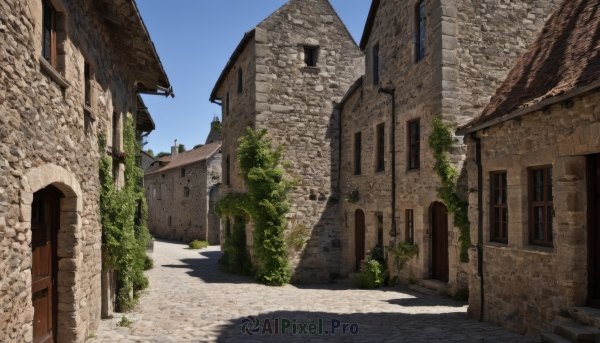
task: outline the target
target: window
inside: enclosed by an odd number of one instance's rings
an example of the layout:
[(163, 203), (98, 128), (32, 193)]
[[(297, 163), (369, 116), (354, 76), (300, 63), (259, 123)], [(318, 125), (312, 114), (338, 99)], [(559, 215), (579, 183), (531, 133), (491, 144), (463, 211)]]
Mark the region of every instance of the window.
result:
[(373, 57), (373, 81), (374, 85), (378, 85), (380, 80), (380, 75), (379, 54), (379, 44), (376, 44), (373, 48), (372, 59)]
[(119, 145), (118, 129), (119, 127), (119, 117), (117, 113), (113, 111), (112, 126), (112, 147), (116, 149)]
[(158, 184), (157, 188), (156, 186), (157, 196), (157, 200), (162, 200), (162, 184)]
[(42, 55), (45, 60), (48, 61), (51, 66), (56, 68), (56, 55), (57, 57), (56, 48), (56, 11), (52, 5), (47, 0), (43, 0), (43, 21), (42, 28), (43, 26), (42, 49)]
[(420, 168), (420, 120), (416, 120), (408, 123), (409, 135), (408, 139), (409, 147), (409, 170), (414, 170)]
[(172, 217), (170, 216), (168, 216), (168, 226), (172, 226)]
[(84, 131), (86, 136), (88, 136), (90, 134), (91, 130), (91, 121), (92, 121), (91, 117), (91, 113), (86, 109), (84, 109)]
[(384, 244), (383, 225), (383, 215), (382, 213), (378, 213), (376, 214), (377, 224), (378, 242), (377, 244), (379, 248), (380, 248), (382, 253), (384, 252)]
[(376, 171), (379, 172), (385, 171), (385, 124), (381, 124), (377, 126), (377, 146), (376, 167)]
[(491, 231), (491, 240), (495, 242), (508, 243), (508, 218), (507, 195), (507, 172), (491, 172), (491, 217), (490, 221)]
[(85, 105), (89, 107), (91, 107), (91, 73), (90, 66), (88, 63), (84, 63), (84, 95)]
[(226, 97), (226, 115), (227, 117), (230, 113), (230, 94), (231, 93), (227, 92)]
[(226, 185), (231, 185), (230, 180), (230, 156), (228, 155), (226, 159)]
[(242, 68), (239, 68), (238, 71), (238, 85), (237, 90), (238, 94), (241, 94), (243, 91), (243, 75)]
[(185, 177), (186, 175), (186, 170), (187, 169), (183, 168), (181, 170), (181, 177)]
[(423, 59), (425, 55), (426, 33), (426, 22), (425, 5), (423, 0), (417, 5), (416, 10), (415, 22), (416, 24), (415, 50), (416, 62), (417, 62)]
[(318, 49), (313, 47), (304, 47), (304, 60), (307, 67), (317, 67), (317, 65)]
[(414, 223), (413, 210), (408, 208), (405, 212), (405, 242), (409, 244), (414, 244)]
[(552, 179), (552, 167), (541, 167), (531, 168), (529, 174), (529, 201), (530, 223), (530, 231), (531, 243), (535, 245), (553, 246), (552, 221), (554, 213), (553, 206)]
[(184, 189), (184, 197), (189, 198), (191, 194), (190, 188), (186, 187)]
[(361, 175), (361, 155), (362, 145), (361, 136), (361, 132), (357, 132), (359, 133), (355, 133), (354, 144), (354, 174), (357, 175)]

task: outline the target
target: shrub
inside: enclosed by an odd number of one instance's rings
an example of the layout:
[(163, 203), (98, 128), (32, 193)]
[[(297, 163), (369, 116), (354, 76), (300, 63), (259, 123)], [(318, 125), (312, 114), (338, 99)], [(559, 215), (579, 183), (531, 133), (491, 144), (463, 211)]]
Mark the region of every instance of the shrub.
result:
[(246, 247), (246, 222), (244, 217), (238, 216), (235, 218), (233, 228), (231, 229), (230, 221), (228, 217), (225, 218), (225, 239), (223, 256), (219, 259), (219, 263), (226, 272), (248, 275), (252, 275), (253, 267), (248, 253)]
[(459, 289), (456, 293), (453, 298), (458, 301), (468, 301), (469, 297), (469, 290), (467, 289)]
[(363, 289), (374, 288), (386, 285), (385, 284), (385, 281), (388, 277), (388, 272), (382, 264), (375, 260), (368, 261), (365, 269), (361, 271), (356, 280), (356, 286)]
[(153, 259), (148, 256), (147, 255), (145, 260), (144, 267), (144, 271), (146, 271), (151, 270), (154, 266), (154, 264)]
[(132, 325), (133, 323), (133, 322), (129, 320), (126, 316), (122, 316), (121, 321), (117, 323), (117, 326), (124, 327), (128, 327)]
[(195, 240), (189, 243), (189, 248), (193, 250), (196, 250), (205, 248), (209, 246), (209, 243), (205, 241), (197, 240)]

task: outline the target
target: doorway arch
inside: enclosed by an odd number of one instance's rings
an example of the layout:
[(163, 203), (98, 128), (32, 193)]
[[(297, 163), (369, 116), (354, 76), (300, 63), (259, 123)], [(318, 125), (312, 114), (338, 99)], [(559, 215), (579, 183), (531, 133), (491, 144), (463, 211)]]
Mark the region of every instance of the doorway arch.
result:
[(447, 282), (449, 281), (449, 266), (448, 231), (448, 211), (446, 206), (440, 202), (434, 202), (431, 206), (431, 240), (432, 262), (431, 264), (432, 278), (440, 281)]

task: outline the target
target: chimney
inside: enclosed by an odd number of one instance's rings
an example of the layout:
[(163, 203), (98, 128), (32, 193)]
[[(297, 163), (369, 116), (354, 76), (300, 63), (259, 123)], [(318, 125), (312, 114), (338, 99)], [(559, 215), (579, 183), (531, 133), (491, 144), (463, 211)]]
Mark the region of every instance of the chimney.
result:
[(173, 160), (178, 154), (179, 147), (177, 141), (178, 140), (175, 140), (174, 145), (171, 149), (171, 154)]

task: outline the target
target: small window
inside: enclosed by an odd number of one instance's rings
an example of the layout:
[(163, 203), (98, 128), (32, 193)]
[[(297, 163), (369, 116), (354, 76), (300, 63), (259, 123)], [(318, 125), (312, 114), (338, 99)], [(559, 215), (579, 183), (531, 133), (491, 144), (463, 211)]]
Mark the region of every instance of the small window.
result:
[(416, 24), (415, 46), (416, 62), (417, 62), (423, 59), (425, 55), (426, 35), (426, 22), (425, 5), (423, 0), (417, 5), (416, 10), (415, 22)]
[(84, 131), (86, 136), (90, 136), (89, 135), (91, 132), (91, 124), (92, 120), (91, 118), (91, 114), (86, 108), (84, 111)]
[(191, 192), (190, 188), (186, 187), (184, 189), (184, 197), (189, 198), (191, 196)]
[(243, 73), (242, 68), (239, 68), (238, 71), (238, 83), (237, 90), (238, 94), (242, 94), (243, 90)]
[(420, 120), (416, 120), (408, 123), (408, 129), (409, 157), (409, 170), (414, 170), (420, 168)]
[(491, 172), (491, 217), (490, 221), (491, 231), (491, 240), (495, 242), (504, 243), (508, 243), (508, 218), (507, 195), (507, 172)]
[(170, 216), (168, 216), (168, 226), (172, 226), (172, 217)]
[(405, 242), (409, 244), (414, 244), (414, 223), (413, 210), (408, 208), (405, 212)]
[(158, 184), (157, 189), (156, 187), (157, 193), (157, 198), (158, 200), (162, 200), (162, 184)]
[(361, 175), (361, 161), (362, 157), (361, 155), (362, 145), (362, 141), (361, 132), (357, 132), (356, 134), (355, 132), (354, 145), (354, 174), (357, 175)]
[(183, 168), (181, 170), (181, 177), (185, 177), (186, 175), (186, 170), (187, 169)]
[(113, 111), (112, 126), (112, 147), (116, 149), (119, 145), (119, 133), (118, 135), (119, 127), (119, 117), (117, 113)]
[(373, 48), (372, 59), (373, 57), (373, 81), (374, 85), (378, 85), (380, 81), (380, 71), (379, 50), (379, 44), (376, 44)]
[(88, 63), (84, 63), (84, 89), (85, 105), (89, 107), (91, 107), (91, 69), (89, 64)]
[(382, 213), (378, 213), (376, 214), (377, 226), (378, 241), (377, 245), (381, 250), (383, 254), (384, 251), (384, 244), (383, 225), (383, 215)]
[(230, 180), (230, 156), (228, 155), (226, 159), (226, 185), (231, 185)]
[(531, 243), (535, 245), (549, 246), (553, 246), (553, 240), (552, 223), (554, 214), (553, 203), (552, 177), (553, 169), (549, 165), (548, 167), (541, 167), (531, 168), (529, 172), (529, 201), (530, 223), (530, 231)]
[(304, 47), (304, 60), (307, 67), (316, 67), (317, 65), (318, 49), (314, 47)]
[(385, 124), (381, 124), (377, 126), (377, 146), (376, 167), (376, 171), (379, 172), (385, 171)]
[(48, 61), (51, 66), (56, 68), (56, 61), (57, 57), (56, 48), (56, 11), (50, 2), (46, 0), (43, 0), (43, 21), (42, 28), (43, 26), (42, 49), (42, 55), (45, 60)]
[(227, 92), (226, 97), (226, 115), (227, 117), (230, 113), (230, 94), (231, 93)]

